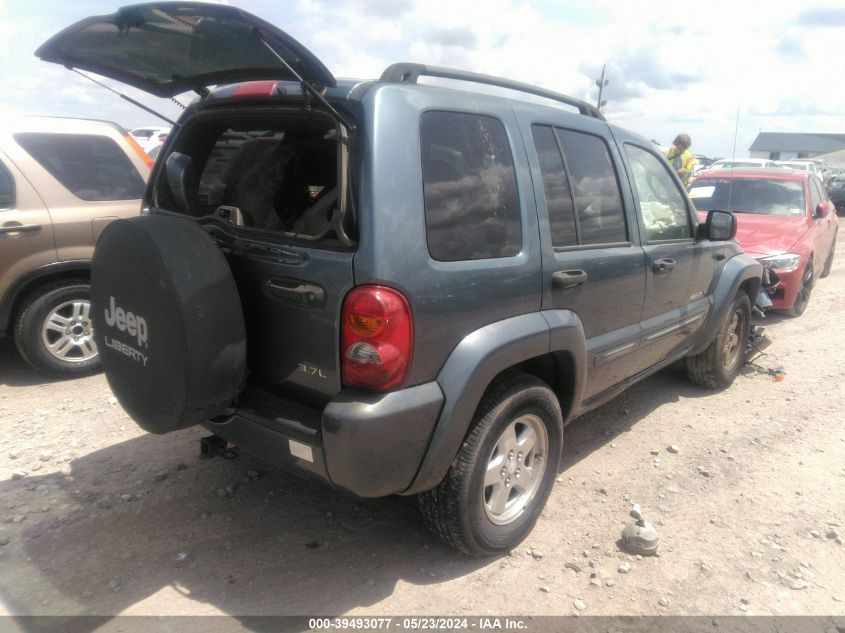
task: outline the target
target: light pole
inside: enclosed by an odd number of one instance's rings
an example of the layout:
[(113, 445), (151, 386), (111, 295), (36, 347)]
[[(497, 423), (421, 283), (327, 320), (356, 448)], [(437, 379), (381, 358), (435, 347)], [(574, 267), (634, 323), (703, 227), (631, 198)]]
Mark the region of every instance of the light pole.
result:
[(606, 65), (603, 65), (601, 77), (594, 82), (599, 87), (599, 91), (597, 101), (597, 108), (600, 109), (606, 105), (608, 101), (602, 101), (602, 95), (604, 87), (609, 84), (609, 79), (605, 79), (605, 73)]

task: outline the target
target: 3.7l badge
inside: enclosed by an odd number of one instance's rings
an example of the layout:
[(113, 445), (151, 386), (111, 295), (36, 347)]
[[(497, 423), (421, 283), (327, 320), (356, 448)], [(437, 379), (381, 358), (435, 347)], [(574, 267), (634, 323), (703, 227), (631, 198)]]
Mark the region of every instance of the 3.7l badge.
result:
[(327, 377), (322, 369), (309, 365), (305, 363), (298, 363), (297, 367), (297, 371), (304, 373), (310, 376), (316, 376), (322, 379), (326, 379)]

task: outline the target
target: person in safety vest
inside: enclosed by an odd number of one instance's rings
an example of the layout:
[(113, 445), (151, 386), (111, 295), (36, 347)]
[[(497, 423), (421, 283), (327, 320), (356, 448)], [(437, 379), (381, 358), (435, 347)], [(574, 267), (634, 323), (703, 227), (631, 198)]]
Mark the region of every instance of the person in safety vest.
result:
[(673, 147), (669, 149), (666, 155), (667, 159), (674, 169), (685, 186), (689, 184), (690, 179), (696, 161), (689, 149), (691, 145), (691, 139), (689, 135), (685, 134), (679, 134), (673, 141)]

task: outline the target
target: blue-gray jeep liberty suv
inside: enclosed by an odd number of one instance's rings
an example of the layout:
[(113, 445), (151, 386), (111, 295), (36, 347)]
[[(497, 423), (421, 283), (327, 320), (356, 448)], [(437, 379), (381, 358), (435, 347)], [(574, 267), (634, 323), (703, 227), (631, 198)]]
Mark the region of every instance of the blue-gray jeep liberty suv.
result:
[[(414, 64), (395, 64), (376, 81), (337, 80), (317, 58), (283, 31), (233, 7), (198, 3), (153, 3), (83, 20), (50, 39), (35, 53), (44, 60), (98, 73), (165, 98), (193, 89), (199, 95), (175, 125), (149, 181), (142, 217), (110, 223), (97, 244), (91, 284), (96, 339), (109, 383), (121, 404), (142, 428), (158, 434), (202, 424), (220, 439), (205, 446), (235, 445), (280, 467), (364, 497), (418, 494), (424, 519), (449, 543), (469, 555), (490, 555), (511, 549), (529, 533), (549, 495), (560, 464), (565, 424), (659, 369), (684, 358), (692, 381), (714, 388), (729, 386), (743, 363), (762, 267), (737, 247), (733, 215), (715, 210), (702, 225), (680, 182), (650, 141), (607, 123), (599, 111), (579, 100), (501, 78)], [(462, 80), (459, 88), (419, 84), (420, 76)], [(504, 97), (471, 90), (469, 81), (509, 89)]]

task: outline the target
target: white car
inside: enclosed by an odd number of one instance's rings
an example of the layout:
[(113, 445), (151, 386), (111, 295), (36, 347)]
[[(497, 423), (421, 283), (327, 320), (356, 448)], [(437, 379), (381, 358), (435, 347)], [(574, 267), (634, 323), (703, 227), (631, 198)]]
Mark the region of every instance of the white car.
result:
[(750, 167), (769, 168), (781, 166), (776, 161), (769, 159), (753, 158), (747, 157), (741, 158), (726, 158), (715, 161), (706, 170), (723, 169), (734, 169)]
[(171, 127), (159, 127), (151, 126), (149, 127), (141, 127), (133, 129), (129, 132), (146, 152), (163, 143), (167, 136), (171, 132)]
[(780, 166), (786, 167), (797, 170), (808, 171), (811, 173), (816, 175), (822, 182), (826, 182), (822, 168), (815, 161), (809, 160), (795, 160), (793, 161), (777, 161)]

